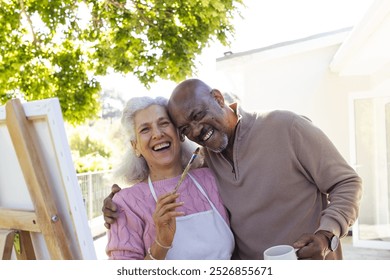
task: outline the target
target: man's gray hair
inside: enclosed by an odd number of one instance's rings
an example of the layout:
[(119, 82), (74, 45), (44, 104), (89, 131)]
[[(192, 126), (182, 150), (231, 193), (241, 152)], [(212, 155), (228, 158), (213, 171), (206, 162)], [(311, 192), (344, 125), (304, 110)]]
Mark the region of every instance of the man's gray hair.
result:
[[(114, 172), (114, 178), (115, 178), (126, 184), (133, 184), (145, 180), (149, 174), (149, 169), (144, 157), (137, 157), (130, 141), (136, 141), (135, 122), (134, 118), (136, 113), (153, 105), (159, 105), (167, 109), (168, 99), (161, 97), (154, 98), (147, 96), (141, 97), (133, 97), (127, 102), (122, 112), (121, 122), (124, 134), (125, 134), (125, 141), (126, 151), (119, 165)], [(194, 143), (186, 139), (185, 141), (181, 143), (181, 160), (183, 167), (186, 165), (196, 147)]]

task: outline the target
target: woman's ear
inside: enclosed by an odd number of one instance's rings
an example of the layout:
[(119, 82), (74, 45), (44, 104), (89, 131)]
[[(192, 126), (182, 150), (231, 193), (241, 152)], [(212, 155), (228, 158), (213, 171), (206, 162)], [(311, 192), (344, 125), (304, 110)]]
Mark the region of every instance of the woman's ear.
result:
[(136, 146), (137, 146), (136, 142), (134, 141), (130, 141), (131, 144), (134, 150), (136, 155), (138, 158), (142, 156), (142, 155), (138, 150)]

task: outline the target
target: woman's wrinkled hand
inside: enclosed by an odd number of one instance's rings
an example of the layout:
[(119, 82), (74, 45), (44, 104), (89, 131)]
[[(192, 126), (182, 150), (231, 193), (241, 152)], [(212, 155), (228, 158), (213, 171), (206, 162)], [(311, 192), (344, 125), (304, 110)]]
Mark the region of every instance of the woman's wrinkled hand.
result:
[(176, 230), (176, 217), (183, 216), (185, 212), (176, 211), (176, 208), (183, 205), (183, 202), (176, 202), (176, 199), (181, 195), (177, 193), (175, 194), (170, 193), (166, 193), (158, 198), (155, 210), (153, 214), (153, 219), (155, 224), (156, 230), (156, 238), (159, 243), (164, 246), (168, 247), (172, 245), (173, 240)]

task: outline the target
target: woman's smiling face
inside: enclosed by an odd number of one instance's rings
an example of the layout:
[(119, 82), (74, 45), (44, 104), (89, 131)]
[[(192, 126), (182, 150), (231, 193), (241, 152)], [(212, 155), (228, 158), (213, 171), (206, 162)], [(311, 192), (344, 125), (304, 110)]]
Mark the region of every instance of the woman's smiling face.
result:
[(177, 129), (171, 121), (165, 107), (158, 105), (152, 105), (135, 113), (134, 121), (136, 136), (136, 143), (133, 143), (133, 146), (137, 152), (143, 156), (147, 163), (150, 169), (157, 168), (165, 168), (174, 166), (176, 164), (180, 164), (180, 141)]

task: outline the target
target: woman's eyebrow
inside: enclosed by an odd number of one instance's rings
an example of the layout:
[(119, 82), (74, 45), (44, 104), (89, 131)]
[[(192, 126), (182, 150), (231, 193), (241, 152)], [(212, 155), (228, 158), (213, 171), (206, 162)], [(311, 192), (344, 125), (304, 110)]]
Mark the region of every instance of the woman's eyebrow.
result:
[[(161, 117), (157, 118), (156, 122), (158, 122), (164, 120), (170, 120), (170, 118), (168, 117)], [(146, 126), (150, 124), (151, 123), (153, 122), (142, 122), (144, 123), (140, 123), (138, 127)]]

